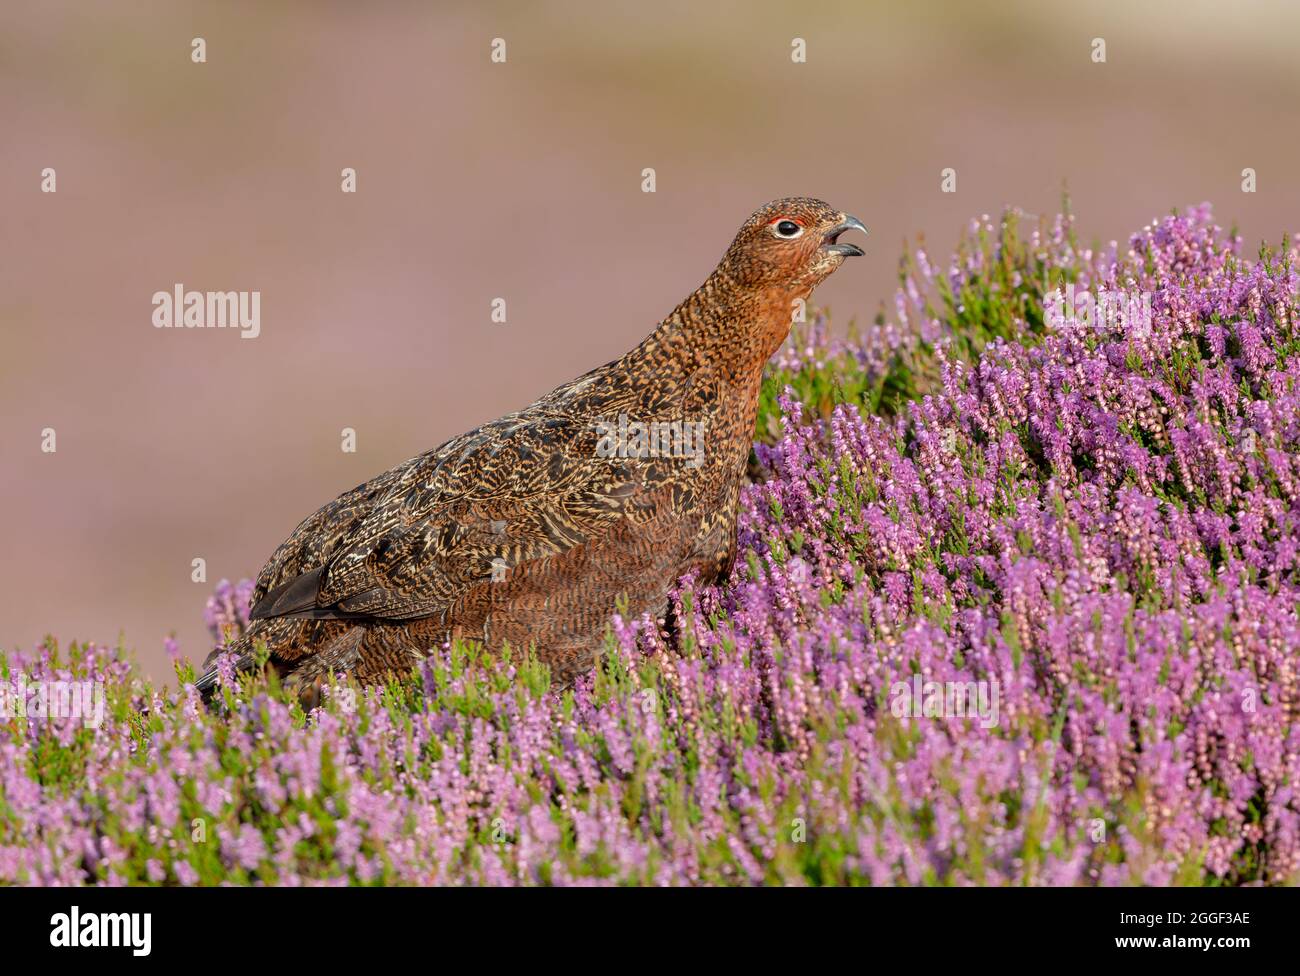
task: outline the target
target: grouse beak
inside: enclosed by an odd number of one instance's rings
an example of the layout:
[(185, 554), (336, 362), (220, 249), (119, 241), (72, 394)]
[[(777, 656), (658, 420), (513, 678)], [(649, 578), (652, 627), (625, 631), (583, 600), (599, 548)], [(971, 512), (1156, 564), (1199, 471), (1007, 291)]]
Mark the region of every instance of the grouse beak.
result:
[(855, 244), (837, 243), (839, 236), (849, 230), (858, 230), (868, 234), (867, 228), (855, 217), (845, 214), (843, 221), (829, 230), (825, 236), (827, 244), (823, 245), (822, 250), (847, 256), (862, 256), (865, 252)]

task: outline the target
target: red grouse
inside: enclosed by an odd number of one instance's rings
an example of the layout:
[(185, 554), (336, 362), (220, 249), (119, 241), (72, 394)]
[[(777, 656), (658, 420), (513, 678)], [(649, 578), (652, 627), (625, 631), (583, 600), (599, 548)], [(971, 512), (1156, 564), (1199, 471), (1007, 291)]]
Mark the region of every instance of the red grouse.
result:
[(766, 205), (746, 220), (713, 273), (631, 352), (556, 389), (524, 409), (463, 434), (341, 495), (303, 521), (262, 569), (253, 595), (249, 633), (210, 655), (197, 687), (206, 694), (217, 684), (217, 654), (233, 651), (235, 667), (252, 667), (256, 643), (266, 642), (272, 666), (306, 697), (328, 672), (351, 672), (364, 683), (407, 672), (429, 649), (455, 638), (534, 649), (562, 684), (592, 666), (615, 602), (624, 597), (631, 613), (663, 616), (674, 581), (695, 569), (704, 582), (727, 576), (735, 555), (738, 496), (751, 448), (763, 367), (788, 335), (795, 304), (860, 248), (838, 240), (848, 230), (865, 230), (860, 221), (812, 198), (787, 198)]

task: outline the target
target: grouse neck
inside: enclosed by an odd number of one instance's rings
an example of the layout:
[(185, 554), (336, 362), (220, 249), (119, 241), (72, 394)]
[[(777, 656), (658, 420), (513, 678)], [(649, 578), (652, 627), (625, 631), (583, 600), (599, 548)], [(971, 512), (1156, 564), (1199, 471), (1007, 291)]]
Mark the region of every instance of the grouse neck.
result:
[(735, 379), (760, 375), (766, 363), (786, 339), (791, 326), (793, 299), (781, 289), (741, 289), (720, 268), (698, 289), (689, 296), (633, 351), (632, 358), (645, 360), (659, 368), (672, 368), (689, 375), (704, 366), (713, 367)]

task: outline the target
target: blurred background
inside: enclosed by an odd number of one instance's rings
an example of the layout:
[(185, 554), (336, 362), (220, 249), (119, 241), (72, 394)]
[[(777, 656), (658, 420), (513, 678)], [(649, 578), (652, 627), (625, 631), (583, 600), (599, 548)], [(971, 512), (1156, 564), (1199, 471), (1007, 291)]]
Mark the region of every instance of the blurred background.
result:
[[(156, 676), (168, 673), (162, 642), (171, 633), (195, 660), (211, 649), (201, 610), (216, 580), (253, 575), (298, 521), (342, 491), (462, 431), (513, 409), (630, 348), (707, 275), (743, 219), (765, 200), (784, 195), (818, 195), (870, 226), (867, 256), (846, 266), (817, 292), (839, 322), (869, 319), (892, 294), (903, 240), (924, 233), (931, 256), (943, 258), (970, 217), (1012, 205), (1051, 214), (1068, 186), (1083, 239), (1119, 240), (1168, 209), (1211, 200), (1221, 224), (1237, 223), (1248, 245), (1300, 229), (1298, 5), (1286, 2), (928, 3), (326, 3), (4, 0), (0, 16), (0, 647), (29, 646), (44, 636), (128, 643)], [(188, 289), (261, 291), (261, 333), (153, 328), (151, 296), (179, 283)], [(342, 168), (356, 168), (358, 193), (340, 193)], [(943, 168), (957, 170), (957, 193), (939, 192)], [(40, 192), (43, 168), (57, 170), (57, 193)], [(508, 322), (491, 322), (490, 302), (506, 298)], [(1242, 168), (1257, 170), (1258, 192), (1242, 193)], [(56, 429), (57, 453), (41, 452), (41, 430)], [(207, 63), (191, 62), (192, 38), (205, 38)], [(342, 428), (357, 430), (357, 452), (340, 450)], [(806, 40), (807, 63), (791, 62), (793, 38)], [(505, 39), (507, 62), (491, 63), (490, 44)], [(207, 582), (191, 581), (193, 559), (206, 559)], [(645, 167), (656, 169), (657, 192), (640, 190)], [(1091, 61), (1096, 37), (1106, 40), (1106, 63)]]

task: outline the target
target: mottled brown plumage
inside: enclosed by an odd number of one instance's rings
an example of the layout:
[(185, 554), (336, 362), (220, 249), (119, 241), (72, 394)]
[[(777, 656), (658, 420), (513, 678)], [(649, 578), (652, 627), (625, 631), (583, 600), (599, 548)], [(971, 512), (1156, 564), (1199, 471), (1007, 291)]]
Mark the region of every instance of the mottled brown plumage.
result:
[[(745, 222), (714, 272), (637, 347), (621, 358), (560, 387), (526, 408), (463, 434), (345, 493), (303, 521), (260, 572), (252, 602), (250, 633), (229, 645), (241, 666), (249, 666), (255, 642), (266, 641), (272, 665), (291, 683), (308, 690), (332, 669), (369, 683), (410, 669), (428, 650), (456, 637), (534, 649), (562, 683), (591, 666), (616, 602), (625, 596), (630, 612), (663, 615), (673, 582), (695, 569), (706, 582), (727, 575), (735, 555), (738, 496), (751, 446), (763, 366), (788, 335), (794, 305), (859, 248), (837, 241), (840, 233), (863, 225), (818, 200), (791, 197), (764, 206)], [(637, 424), (703, 424), (679, 429), (701, 435), (696, 443), (663, 426), (651, 443), (637, 436)], [(215, 683), (215, 652), (198, 687), (208, 691)], [(619, 440), (620, 416), (630, 436)]]

